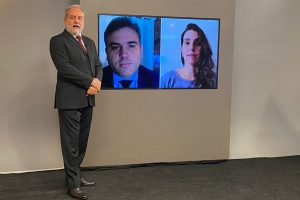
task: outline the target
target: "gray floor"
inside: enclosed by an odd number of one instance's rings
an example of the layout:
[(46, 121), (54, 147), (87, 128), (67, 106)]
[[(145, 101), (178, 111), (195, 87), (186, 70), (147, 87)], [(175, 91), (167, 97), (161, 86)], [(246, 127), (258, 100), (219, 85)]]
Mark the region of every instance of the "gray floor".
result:
[[(290, 156), (292, 157), (247, 159), (237, 160), (231, 160), (215, 164), (193, 163), (173, 163), (172, 165), (164, 164), (138, 166), (125, 166), (117, 168), (95, 168), (85, 171), (84, 174), (87, 179), (96, 181), (96, 186), (83, 188), (84, 191), (89, 195), (89, 199), (102, 200), (300, 200), (300, 156)], [(21, 199), (32, 200), (55, 200), (72, 199), (66, 193), (64, 186), (64, 174), (62, 170), (57, 171), (53, 171), (18, 174), (0, 175), (0, 199), (15, 200)]]

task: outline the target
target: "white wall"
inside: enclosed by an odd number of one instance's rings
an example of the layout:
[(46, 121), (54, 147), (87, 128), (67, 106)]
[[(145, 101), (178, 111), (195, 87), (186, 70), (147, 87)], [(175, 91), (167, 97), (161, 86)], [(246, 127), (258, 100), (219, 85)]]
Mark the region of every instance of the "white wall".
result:
[(299, 82), (300, 72), (300, 0), (236, 0), (235, 35), (232, 98), (231, 133), (230, 158), (268, 157), (300, 154), (300, 108), (299, 104), (300, 94), (300, 86)]
[(70, 0), (28, 0), (24, 1), (14, 0), (0, 0), (0, 22), (1, 26), (0, 33), (0, 92), (1, 90), (0, 101), (0, 172), (45, 169), (62, 167), (62, 163), (59, 138), (57, 114), (53, 107), (54, 88), (55, 88), (56, 73), (49, 54), (49, 41), (50, 37), (62, 31), (64, 27), (63, 23), (64, 11), (65, 7), (75, 2)]
[[(239, 158), (294, 155), (300, 153), (300, 108), (298, 104), (300, 95), (299, 83), (300, 43), (300, 11), (300, 0), (235, 0), (235, 33), (232, 93), (230, 158)], [(53, 101), (55, 82), (55, 71), (48, 52), (49, 38), (63, 30), (63, 11), (66, 6), (76, 1), (68, 0), (29, 0), (25, 1), (13, 0), (0, 0), (0, 40), (1, 44), (0, 51), (0, 111), (0, 172), (32, 170), (62, 167), (57, 118), (57, 114), (53, 107)], [(106, 131), (112, 129), (108, 126), (102, 127), (100, 132), (94, 130), (98, 126), (93, 125), (86, 165), (95, 165), (94, 161), (100, 157), (113, 162), (118, 161), (119, 150), (131, 148), (131, 140), (116, 151), (112, 151), (104, 145), (110, 144), (119, 134), (108, 135)], [(223, 91), (229, 91), (230, 89), (232, 39), (227, 40), (222, 36), (223, 43), (221, 48), (229, 50), (229, 54), (221, 52), (224, 64), (220, 68), (226, 76), (225, 80), (226, 86)], [(229, 5), (220, 0), (223, 4), (219, 7), (213, 7), (218, 1), (211, 2), (199, 15), (220, 12), (230, 19), (233, 14), (233, 0)], [(97, 101), (95, 119), (108, 120), (102, 116), (102, 111), (109, 113), (108, 118), (112, 118), (115, 113), (101, 106), (102, 96)], [(187, 4), (196, 13), (198, 7), (205, 4), (197, 0), (189, 0)], [(174, 2), (170, 14), (187, 15), (182, 13), (183, 5), (176, 6)], [(137, 10), (134, 6), (125, 4), (129, 6), (117, 6), (118, 11)], [(148, 6), (159, 14), (164, 15), (163, 8), (153, 4)], [(226, 101), (227, 107), (221, 106), (226, 116), (230, 111), (230, 96)], [(142, 134), (139, 139), (153, 145), (152, 138)], [(177, 152), (170, 148), (166, 155), (177, 159)], [(101, 142), (102, 154), (90, 153), (97, 150), (97, 140)], [(92, 30), (95, 22), (89, 20), (86, 25), (88, 30)], [(226, 21), (220, 19), (227, 26), (233, 26), (234, 19)], [(154, 145), (150, 151), (164, 158)], [(111, 11), (111, 3), (105, 4), (102, 11)], [(167, 145), (169, 137), (164, 135), (165, 140), (160, 140), (160, 145)], [(217, 122), (224, 127), (228, 127), (229, 117), (223, 122)], [(104, 101), (114, 97), (107, 91)], [(129, 95), (121, 92), (122, 97), (128, 102)], [(111, 153), (115, 155), (112, 159), (103, 156)], [(96, 33), (87, 33), (97, 40)], [(136, 5), (142, 6), (143, 2), (134, 1)], [(179, 141), (180, 137), (176, 134), (173, 139)], [(120, 109), (123, 102), (117, 102)], [(125, 134), (121, 140), (128, 140)], [(176, 92), (170, 96), (177, 98)], [(154, 102), (159, 102), (159, 98), (154, 98)], [(188, 111), (193, 111), (193, 107), (189, 107)], [(189, 143), (188, 139), (182, 143)], [(232, 11), (230, 14), (224, 10)], [(139, 117), (135, 112), (134, 117)], [(227, 34), (231, 34), (229, 28)], [(192, 94), (196, 98), (200, 98), (196, 95)], [(197, 149), (189, 149), (196, 152)], [(216, 130), (221, 129), (220, 125)]]
[(80, 0), (86, 15), (85, 33), (97, 41), (98, 37), (97, 14), (104, 13), (147, 15), (189, 17), (221, 18), (220, 30), (219, 69), (219, 86), (217, 90), (155, 90), (121, 91), (105, 90), (98, 95), (91, 135), (87, 153), (84, 164), (93, 165), (106, 165), (159, 162), (225, 159), (229, 158), (231, 78), (231, 73), (233, 58), (234, 12), (234, 0), (189, 0), (185, 1), (179, 0), (153, 0), (149, 1), (133, 0), (110, 0)]
[[(234, 7), (234, 0), (189, 0), (184, 2), (180, 0), (151, 1), (127, 0), (125, 5), (124, 0), (86, 0), (81, 2), (86, 10), (86, 27), (84, 33), (88, 35), (97, 41), (97, 11), (134, 14), (138, 10), (140, 14), (176, 16), (205, 17), (222, 17), (221, 23), (220, 64), (219, 90), (184, 90), (165, 91), (159, 90), (119, 91), (103, 91), (98, 96), (87, 154), (84, 165), (91, 166), (175, 161), (224, 159), (229, 157), (230, 106), (231, 88), (231, 71), (233, 59)], [(24, 1), (14, 0), (1, 0), (0, 5), (0, 40), (1, 44), (0, 53), (0, 88), (1, 92), (0, 117), (0, 172), (23, 171), (59, 168), (63, 167), (59, 137), (57, 110), (53, 109), (54, 94), (56, 79), (56, 71), (49, 54), (49, 38), (63, 31), (64, 27), (63, 20), (65, 6), (78, 1), (64, 0), (28, 0)]]

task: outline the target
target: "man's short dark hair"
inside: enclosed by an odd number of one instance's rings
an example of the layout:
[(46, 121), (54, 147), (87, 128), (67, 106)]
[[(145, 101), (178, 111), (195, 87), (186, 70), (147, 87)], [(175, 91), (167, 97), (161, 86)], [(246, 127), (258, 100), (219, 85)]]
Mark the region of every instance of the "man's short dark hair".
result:
[(130, 28), (136, 32), (139, 38), (139, 42), (141, 42), (141, 36), (140, 29), (137, 23), (133, 21), (130, 17), (118, 17), (114, 19), (109, 23), (109, 24), (106, 29), (104, 33), (104, 40), (106, 47), (107, 45), (107, 38), (114, 32), (122, 28), (126, 27)]

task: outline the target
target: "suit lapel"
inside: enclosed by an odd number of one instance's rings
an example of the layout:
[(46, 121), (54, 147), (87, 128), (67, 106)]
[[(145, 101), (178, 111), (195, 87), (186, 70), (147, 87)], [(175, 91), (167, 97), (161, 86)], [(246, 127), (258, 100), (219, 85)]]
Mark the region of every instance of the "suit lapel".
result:
[[(82, 48), (79, 43), (73, 35), (71, 34), (65, 29), (63, 33), (66, 37), (70, 38), (72, 41), (76, 43), (76, 44), (81, 50), (85, 55), (87, 55), (87, 51), (86, 53), (85, 49)], [(82, 42), (86, 43), (84, 39), (83, 38), (84, 41)]]
[(86, 38), (86, 37), (82, 35), (82, 39), (84, 43), (86, 50), (87, 50), (86, 52), (84, 48), (83, 50), (80, 45), (76, 39), (77, 38), (75, 38), (65, 29), (63, 33), (67, 38), (71, 38), (69, 39), (71, 40), (76, 43), (76, 44), (84, 54), (88, 57), (90, 64), (89, 66), (91, 71), (92, 71), (92, 74), (95, 75), (95, 70), (93, 66), (92, 68), (92, 64), (93, 62), (91, 58), (93, 57), (91, 46), (89, 42)]
[(92, 63), (93, 63), (92, 59), (93, 55), (92, 57), (92, 51), (91, 46), (89, 42), (84, 35), (83, 37), (82, 35), (82, 39), (84, 43), (86, 50), (87, 51), (84, 51), (87, 56), (88, 56), (90, 64), (91, 70), (93, 75), (95, 75), (95, 70), (93, 66), (92, 68)]

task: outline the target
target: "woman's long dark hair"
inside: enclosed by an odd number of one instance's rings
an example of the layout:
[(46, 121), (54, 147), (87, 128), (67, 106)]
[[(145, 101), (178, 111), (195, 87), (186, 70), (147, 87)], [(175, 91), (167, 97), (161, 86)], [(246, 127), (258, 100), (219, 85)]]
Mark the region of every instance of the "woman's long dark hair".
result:
[[(190, 30), (192, 30), (198, 33), (199, 37), (199, 43), (201, 47), (199, 60), (198, 61), (194, 67), (194, 73), (195, 79), (194, 83), (196, 88), (215, 88), (216, 86), (216, 74), (214, 71), (214, 65), (215, 67), (212, 57), (212, 51), (209, 43), (205, 34), (201, 28), (200, 29), (198, 25), (191, 23), (186, 26), (186, 28), (184, 31), (181, 36), (181, 47), (183, 44), (183, 38), (186, 32)], [(181, 60), (184, 65), (184, 59), (181, 54)]]

